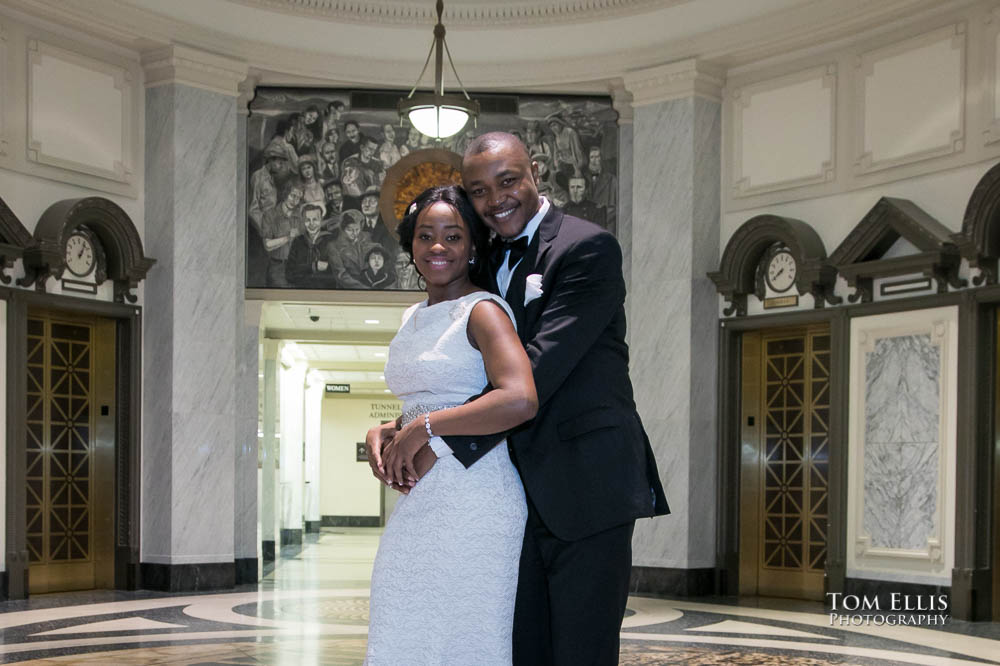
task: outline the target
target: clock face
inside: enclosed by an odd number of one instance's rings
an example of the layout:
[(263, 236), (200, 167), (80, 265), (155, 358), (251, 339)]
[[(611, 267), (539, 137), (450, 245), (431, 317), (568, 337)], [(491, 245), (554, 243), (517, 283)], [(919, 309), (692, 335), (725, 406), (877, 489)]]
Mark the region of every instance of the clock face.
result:
[(85, 277), (94, 271), (96, 263), (94, 246), (89, 237), (81, 233), (74, 233), (68, 239), (65, 246), (65, 263), (68, 270), (74, 275), (80, 277)]
[(797, 273), (797, 267), (796, 262), (792, 254), (786, 250), (780, 250), (771, 257), (766, 269), (766, 277), (767, 283), (773, 291), (780, 293), (787, 291), (793, 286)]

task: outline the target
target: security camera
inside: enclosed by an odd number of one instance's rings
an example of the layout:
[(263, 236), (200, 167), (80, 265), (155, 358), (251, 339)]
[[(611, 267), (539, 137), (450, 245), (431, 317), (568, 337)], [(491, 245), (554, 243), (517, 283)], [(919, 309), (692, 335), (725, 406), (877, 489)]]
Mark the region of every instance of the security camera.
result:
[(319, 321), (320, 317), (317, 315), (310, 315), (309, 318), (314, 323)]

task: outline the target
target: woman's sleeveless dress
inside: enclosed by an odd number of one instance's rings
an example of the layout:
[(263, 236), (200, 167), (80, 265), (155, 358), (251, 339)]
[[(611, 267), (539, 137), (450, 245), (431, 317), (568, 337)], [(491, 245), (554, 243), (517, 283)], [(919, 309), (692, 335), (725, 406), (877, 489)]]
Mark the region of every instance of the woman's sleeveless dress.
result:
[[(522, 483), (510, 460), (506, 442), (501, 442), (467, 470), (454, 456), (442, 456), (406, 497), (399, 498), (381, 539), (372, 575), (367, 665), (486, 665), (511, 663), (511, 635), (519, 559), (527, 512)], [(392, 341), (385, 370), (386, 384), (403, 403), (404, 423), (435, 409), (462, 404), (471, 396), (481, 392), (487, 382), (482, 356), (467, 340), (467, 323), (474, 305), (485, 299), (493, 299), (512, 317), (508, 304), (487, 292), (478, 292), (430, 306), (425, 301), (406, 310), (400, 330)]]

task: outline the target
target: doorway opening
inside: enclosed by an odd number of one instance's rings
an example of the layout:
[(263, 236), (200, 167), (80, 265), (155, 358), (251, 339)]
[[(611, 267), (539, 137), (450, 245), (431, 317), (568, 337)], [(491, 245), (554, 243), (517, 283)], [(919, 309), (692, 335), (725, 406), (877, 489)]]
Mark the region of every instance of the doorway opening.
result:
[(742, 349), (740, 489), (739, 594), (815, 600), (823, 600), (829, 515), (830, 401), (831, 336), (828, 323), (802, 327), (749, 332), (743, 335)]
[(116, 345), (116, 323), (112, 320), (90, 315), (63, 313), (40, 309), (27, 310), (25, 482), (26, 542), (29, 562), (28, 589), (30, 594), (115, 587), (115, 547)]

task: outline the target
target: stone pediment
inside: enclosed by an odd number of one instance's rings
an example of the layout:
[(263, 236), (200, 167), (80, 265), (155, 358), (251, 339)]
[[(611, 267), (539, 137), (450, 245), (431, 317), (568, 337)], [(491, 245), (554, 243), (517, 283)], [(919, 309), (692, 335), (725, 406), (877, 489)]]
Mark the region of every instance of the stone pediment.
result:
[(731, 303), (724, 312), (725, 316), (746, 315), (746, 300), (749, 293), (763, 298), (761, 283), (758, 277), (758, 267), (767, 250), (777, 243), (787, 247), (794, 257), (798, 268), (794, 286), (800, 294), (812, 293), (816, 307), (823, 307), (825, 303), (839, 303), (840, 299), (833, 295), (836, 273), (827, 260), (824, 246), (819, 236), (811, 226), (800, 220), (765, 214), (756, 216), (746, 221), (731, 237), (723, 253), (719, 270), (708, 274), (721, 294)]
[[(948, 285), (958, 288), (966, 285), (965, 281), (959, 279), (958, 274), (961, 258), (958, 247), (953, 241), (951, 231), (911, 201), (905, 199), (882, 197), (830, 256), (829, 261), (855, 291), (848, 297), (851, 302), (871, 302), (873, 298), (873, 279), (878, 278), (918, 273), (936, 279), (939, 293), (946, 293)], [(902, 238), (916, 248), (917, 252), (898, 257), (885, 257), (887, 253)]]
[(0, 197), (0, 284), (9, 284), (12, 278), (6, 275), (5, 271), (13, 267), (14, 261), (23, 256), (24, 249), (32, 244), (33, 238), (18, 218)]

